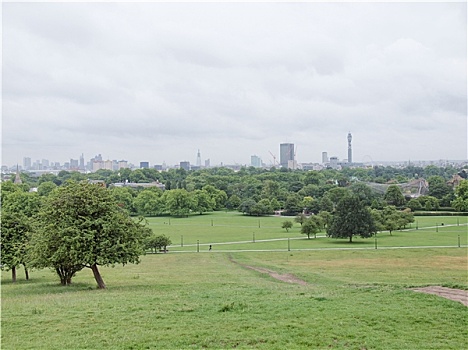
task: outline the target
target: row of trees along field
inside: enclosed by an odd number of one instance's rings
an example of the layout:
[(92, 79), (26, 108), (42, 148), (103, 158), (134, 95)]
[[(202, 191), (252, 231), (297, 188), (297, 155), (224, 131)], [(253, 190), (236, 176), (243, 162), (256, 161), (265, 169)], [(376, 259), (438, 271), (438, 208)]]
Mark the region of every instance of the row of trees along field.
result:
[[(251, 167), (235, 172), (226, 168), (218, 168), (189, 171), (182, 169), (172, 169), (166, 172), (159, 172), (154, 169), (138, 169), (133, 171), (126, 169), (115, 171), (101, 170), (95, 173), (89, 174), (62, 171), (57, 176), (49, 174), (42, 176), (33, 182), (23, 173), (23, 182), (32, 187), (37, 186), (39, 195), (45, 195), (54, 188), (70, 180), (102, 180), (112, 188), (112, 183), (129, 181), (138, 183), (158, 181), (166, 185), (166, 192), (155, 189), (114, 188), (114, 192), (123, 207), (132, 215), (168, 215), (182, 216), (197, 212), (201, 213), (224, 208), (233, 210), (238, 209), (248, 215), (265, 215), (281, 209), (290, 216), (306, 208), (311, 212), (317, 213), (322, 210), (331, 211), (347, 189), (363, 193), (373, 208), (381, 209), (388, 204), (401, 208), (409, 207), (413, 210), (437, 210), (441, 208), (450, 208), (455, 200), (454, 188), (446, 182), (458, 173), (466, 179), (466, 169), (444, 168), (429, 166), (425, 168), (411, 167), (400, 169), (388, 167), (376, 167), (369, 169), (344, 169), (340, 171), (329, 169), (318, 171), (292, 171), (284, 169), (263, 170)], [(429, 191), (425, 196), (414, 199), (404, 194), (398, 184), (420, 178), (428, 175)], [(366, 182), (374, 184), (384, 179), (393, 186), (384, 185), (385, 190), (378, 190), (365, 186)], [(464, 210), (460, 206), (456, 206), (455, 210)]]

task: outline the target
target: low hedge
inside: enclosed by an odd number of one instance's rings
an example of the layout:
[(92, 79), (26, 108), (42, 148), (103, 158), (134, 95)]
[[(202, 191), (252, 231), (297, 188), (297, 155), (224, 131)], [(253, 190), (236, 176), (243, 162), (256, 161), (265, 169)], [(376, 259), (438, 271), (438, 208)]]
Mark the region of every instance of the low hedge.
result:
[(415, 216), (468, 216), (468, 212), (462, 212), (444, 211), (417, 211), (412, 213)]

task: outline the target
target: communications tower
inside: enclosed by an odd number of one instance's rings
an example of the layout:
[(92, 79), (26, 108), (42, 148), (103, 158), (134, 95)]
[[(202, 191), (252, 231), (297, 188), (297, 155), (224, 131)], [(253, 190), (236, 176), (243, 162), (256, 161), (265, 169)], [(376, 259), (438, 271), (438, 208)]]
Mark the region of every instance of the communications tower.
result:
[(197, 157), (196, 164), (199, 168), (201, 165), (201, 156), (200, 151), (198, 148)]
[(347, 137), (348, 143), (348, 163), (352, 163), (352, 145), (351, 147), (352, 136), (350, 132), (349, 132)]

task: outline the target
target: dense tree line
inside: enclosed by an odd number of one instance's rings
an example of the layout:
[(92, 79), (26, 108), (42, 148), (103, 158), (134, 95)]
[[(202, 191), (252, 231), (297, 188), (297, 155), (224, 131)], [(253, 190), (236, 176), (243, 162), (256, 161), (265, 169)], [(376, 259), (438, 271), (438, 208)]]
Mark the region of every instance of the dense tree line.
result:
[[(225, 168), (214, 168), (189, 171), (182, 169), (173, 169), (163, 172), (152, 169), (121, 169), (117, 171), (102, 170), (89, 174), (83, 174), (76, 172), (61, 171), (58, 175), (46, 174), (33, 181), (27, 174), (22, 174), (23, 181), (31, 187), (36, 186), (40, 196), (47, 196), (54, 188), (70, 181), (95, 180), (104, 181), (112, 190), (120, 205), (132, 215), (143, 215), (147, 216), (164, 215), (184, 216), (194, 213), (202, 213), (221, 209), (238, 210), (248, 215), (267, 215), (281, 209), (284, 215), (294, 215), (303, 211), (315, 213), (322, 211), (332, 212), (347, 189), (366, 199), (367, 205), (380, 209), (385, 205), (393, 205), (401, 209), (408, 207), (412, 210), (434, 210), (451, 207), (455, 199), (455, 191), (447, 182), (455, 173), (466, 178), (466, 169), (457, 169), (453, 167), (440, 168), (435, 166), (397, 168), (376, 166), (372, 168), (346, 168), (342, 170), (325, 169), (320, 171), (310, 171), (279, 169), (273, 168), (269, 170), (247, 167), (237, 171)], [(429, 193), (416, 199), (403, 192), (399, 185), (419, 178), (426, 178), (429, 184)], [(111, 188), (114, 182), (144, 183), (158, 181), (166, 185), (164, 192), (156, 188)], [(369, 182), (387, 184), (386, 193), (378, 192), (364, 185)]]

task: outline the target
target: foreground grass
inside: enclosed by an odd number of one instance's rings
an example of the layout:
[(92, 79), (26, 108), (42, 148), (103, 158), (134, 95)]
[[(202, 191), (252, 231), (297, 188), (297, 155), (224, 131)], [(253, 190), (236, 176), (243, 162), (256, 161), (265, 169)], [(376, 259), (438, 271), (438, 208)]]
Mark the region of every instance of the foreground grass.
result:
[[(228, 349), (233, 348), (256, 349), (461, 349), (467, 347), (467, 315), (465, 305), (435, 296), (412, 292), (407, 287), (433, 284), (466, 287), (467, 248), (437, 249), (348, 251), (212, 253), (161, 254), (144, 256), (141, 264), (103, 269), (103, 276), (108, 286), (107, 290), (96, 290), (91, 271), (78, 272), (71, 287), (60, 287), (53, 274), (48, 270), (34, 271), (30, 282), (9, 283), (9, 274), (2, 274), (2, 349)], [(233, 263), (231, 259), (246, 265), (266, 267), (284, 273), (293, 273), (309, 283), (304, 286), (284, 283)]]

